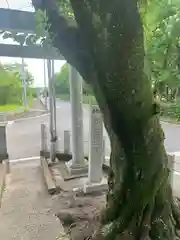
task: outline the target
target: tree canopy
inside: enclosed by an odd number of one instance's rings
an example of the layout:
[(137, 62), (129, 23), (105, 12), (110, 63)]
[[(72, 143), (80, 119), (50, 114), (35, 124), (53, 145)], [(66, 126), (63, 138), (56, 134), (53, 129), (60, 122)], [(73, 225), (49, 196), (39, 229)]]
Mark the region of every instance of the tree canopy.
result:
[(55, 90), (57, 95), (62, 94), (68, 94), (70, 93), (69, 88), (68, 70), (68, 65), (66, 64), (64, 64), (61, 69), (60, 72), (56, 73), (55, 76), (56, 79), (55, 88), (56, 86)]
[[(14, 63), (3, 64), (4, 69), (5, 69), (11, 72), (20, 79), (21, 79), (21, 64), (16, 62)], [(25, 74), (25, 80), (27, 85), (29, 86), (33, 84), (34, 78), (30, 72), (28, 71), (27, 66), (26, 64), (24, 68)]]
[[(58, 96), (60, 96), (60, 94), (70, 94), (69, 76), (68, 68), (68, 65), (67, 63), (63, 65), (60, 71), (61, 72), (59, 72), (55, 74), (56, 82), (55, 87), (57, 97)], [(83, 89), (83, 93), (86, 94), (92, 95), (93, 93), (90, 86), (88, 85), (83, 81), (82, 84)]]
[[(0, 105), (14, 104), (21, 105), (22, 103), (22, 96), (23, 88), (20, 73), (21, 64), (16, 63), (10, 64), (0, 64)], [(33, 89), (31, 88), (30, 87), (33, 82), (33, 76), (29, 73), (27, 69), (25, 70), (27, 94), (31, 98), (34, 93)]]
[(3, 65), (0, 65), (0, 105), (4, 105), (12, 103), (20, 104), (21, 102), (22, 95), (21, 92), (21, 85), (20, 78), (12, 72), (9, 71), (5, 69)]
[(153, 24), (151, 33), (147, 43), (147, 55), (149, 70), (149, 74), (156, 93), (157, 93), (163, 96), (168, 100), (170, 95), (170, 99), (175, 97), (178, 92), (180, 81), (180, 45), (179, 47), (180, 39), (180, 10), (179, 12), (180, 6), (179, 2), (176, 2), (172, 4), (164, 4), (160, 10), (159, 8), (159, 14), (157, 15), (156, 22)]
[[(154, 88), (154, 93), (159, 95), (159, 96), (168, 100), (174, 100), (179, 93), (179, 84), (180, 80), (179, 69), (179, 38), (180, 4), (178, 0), (174, 0), (170, 1), (166, 0), (154, 0), (152, 1), (139, 1), (139, 7), (144, 27), (144, 35), (146, 59), (145, 64), (145, 71), (151, 81)], [(44, 14), (40, 9), (36, 8), (36, 22), (37, 20), (36, 34), (29, 34), (2, 32), (4, 38), (12, 38), (19, 43), (34, 44), (43, 44), (44, 46), (52, 42), (50, 34), (48, 31), (47, 18), (48, 14)], [(69, 26), (76, 29), (77, 24), (71, 3), (71, 1), (65, 0), (58, 0), (57, 3), (61, 10), (61, 14), (67, 21)], [(101, 27), (100, 22), (104, 21), (102, 12), (101, 15), (98, 20), (98, 9), (102, 6), (97, 4), (92, 3), (93, 10), (96, 14), (95, 22), (97, 30)], [(27, 71), (28, 78), (28, 82), (32, 82), (32, 77)]]

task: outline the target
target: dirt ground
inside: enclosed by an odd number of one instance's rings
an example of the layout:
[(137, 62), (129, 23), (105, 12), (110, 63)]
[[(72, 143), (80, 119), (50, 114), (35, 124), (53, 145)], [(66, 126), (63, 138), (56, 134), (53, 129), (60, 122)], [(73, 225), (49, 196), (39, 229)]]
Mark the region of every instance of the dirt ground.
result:
[[(57, 186), (59, 186), (59, 194), (53, 196), (53, 213), (54, 211), (59, 219), (60, 219), (65, 231), (69, 236), (71, 240), (87, 240), (91, 239), (92, 234), (99, 226), (99, 222), (100, 214), (101, 210), (105, 207), (106, 199), (106, 192), (101, 192), (94, 194), (84, 194), (82, 188), (85, 181), (88, 179), (84, 177), (77, 179), (77, 178), (66, 181), (62, 178), (63, 174), (63, 163), (59, 163), (51, 167), (51, 171)], [(174, 175), (173, 187), (174, 195), (176, 196), (180, 196), (179, 191), (179, 176)]]
[(60, 172), (56, 166), (51, 168), (54, 177), (56, 181), (56, 185), (60, 187), (59, 192), (57, 195), (52, 196), (53, 204), (52, 208), (56, 215), (60, 220), (63, 226), (65, 231), (69, 236), (70, 239), (75, 240), (86, 240), (91, 239), (92, 233), (98, 228), (100, 215), (101, 210), (105, 207), (105, 197), (106, 193), (102, 192), (90, 194), (84, 194), (82, 190), (83, 183), (88, 179), (86, 178), (72, 179), (65, 182), (62, 177)]

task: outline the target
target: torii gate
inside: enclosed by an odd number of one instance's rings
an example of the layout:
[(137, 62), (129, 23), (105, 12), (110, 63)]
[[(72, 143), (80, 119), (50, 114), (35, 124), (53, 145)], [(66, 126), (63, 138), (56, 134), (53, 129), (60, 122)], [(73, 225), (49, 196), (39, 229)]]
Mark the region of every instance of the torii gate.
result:
[[(74, 68), (70, 67), (69, 70), (70, 93), (71, 99), (72, 125), (72, 152), (73, 158), (69, 165), (70, 169), (76, 169), (85, 168), (84, 157), (83, 142), (83, 129), (82, 106), (82, 82), (80, 76)], [(35, 33), (36, 27), (35, 13), (9, 9), (4, 9), (0, 8), (0, 29), (7, 31), (13, 31), (27, 33)], [(18, 57), (31, 58), (38, 58), (62, 60), (65, 59), (52, 47), (48, 50), (42, 47), (38, 46), (24, 46), (12, 45), (0, 44), (0, 56)], [(55, 92), (50, 98), (50, 112), (51, 118), (50, 118), (52, 129), (51, 140), (54, 144), (51, 149), (54, 149), (54, 145), (57, 143), (52, 141), (56, 140), (56, 111), (55, 100)], [(55, 156), (54, 150), (51, 155), (51, 159), (54, 160)], [(49, 81), (49, 86), (53, 89), (52, 82), (53, 81)], [(50, 68), (50, 61), (49, 66)]]

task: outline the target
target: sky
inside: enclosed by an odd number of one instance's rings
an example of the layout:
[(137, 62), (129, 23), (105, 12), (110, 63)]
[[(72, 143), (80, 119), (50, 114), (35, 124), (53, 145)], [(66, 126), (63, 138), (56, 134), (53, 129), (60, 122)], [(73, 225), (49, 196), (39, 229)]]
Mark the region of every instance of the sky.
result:
[[(35, 80), (34, 82), (34, 86), (44, 86), (44, 64), (43, 60), (39, 59), (25, 59), (25, 63), (26, 63), (28, 67), (28, 71), (33, 75)], [(5, 8), (16, 9), (26, 11), (34, 11), (33, 7), (31, 5), (31, 0), (0, 0), (0, 8)], [(3, 63), (9, 63), (16, 62), (21, 63), (21, 59), (20, 58), (0, 57), (0, 62)], [(55, 72), (59, 72), (62, 66), (65, 62), (66, 61), (55, 61)], [(5, 40), (4, 41), (0, 35), (0, 43), (9, 44), (13, 44), (13, 40), (9, 39)], [(47, 68), (46, 70), (46, 77), (47, 75)]]

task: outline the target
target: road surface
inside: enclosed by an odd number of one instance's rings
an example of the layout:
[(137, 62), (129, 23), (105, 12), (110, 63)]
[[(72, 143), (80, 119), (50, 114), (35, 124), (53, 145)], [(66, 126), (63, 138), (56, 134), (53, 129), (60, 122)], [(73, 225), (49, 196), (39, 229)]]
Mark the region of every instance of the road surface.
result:
[[(14, 159), (25, 158), (39, 155), (40, 147), (40, 127), (41, 123), (49, 123), (49, 115), (39, 117), (35, 118), (31, 118), (22, 121), (18, 121), (7, 126), (7, 136), (8, 150), (10, 159)], [(58, 143), (58, 148), (63, 149), (63, 130), (71, 130), (71, 114), (70, 103), (65, 101), (57, 100), (57, 128), (58, 136), (60, 139)], [(180, 151), (180, 125), (171, 124), (167, 123), (162, 123), (163, 131), (164, 129), (166, 139), (165, 140), (165, 147), (168, 152)], [(88, 146), (89, 124), (89, 115), (88, 106), (84, 104), (83, 109), (83, 119), (84, 129), (85, 153), (88, 154)], [(110, 150), (108, 146), (108, 141), (107, 139), (106, 148), (106, 155), (108, 155)]]
[[(7, 129), (7, 139), (8, 151), (10, 159), (14, 159), (25, 158), (39, 155), (40, 147), (40, 133), (41, 123), (49, 123), (49, 115), (45, 114), (46, 115), (34, 118), (30, 118), (26, 120), (19, 120), (16, 122), (8, 124)], [(71, 114), (70, 103), (62, 101), (57, 101), (57, 125), (58, 139), (59, 137), (58, 144), (62, 150), (63, 148), (63, 130), (71, 130)], [(88, 143), (87, 145), (88, 136), (89, 122), (88, 111), (86, 107), (83, 111), (84, 120), (85, 138), (86, 143), (85, 144), (87, 149)]]

